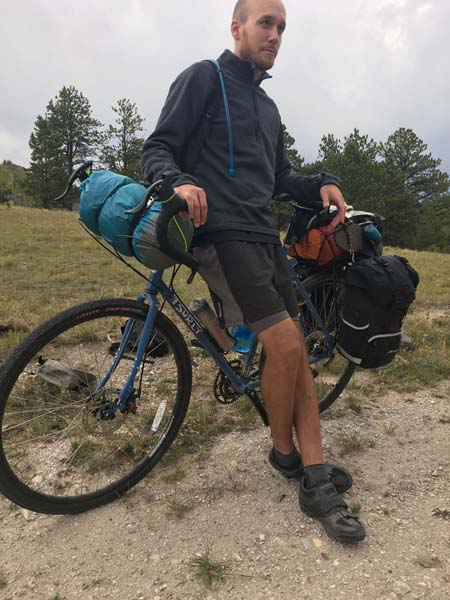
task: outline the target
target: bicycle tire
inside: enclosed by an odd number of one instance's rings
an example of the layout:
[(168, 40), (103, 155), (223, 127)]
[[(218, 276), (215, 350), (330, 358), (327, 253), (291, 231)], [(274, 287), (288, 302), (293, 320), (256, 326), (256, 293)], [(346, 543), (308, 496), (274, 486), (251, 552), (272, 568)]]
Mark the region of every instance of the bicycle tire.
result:
[(97, 370), (95, 387), (114, 360), (111, 354), (111, 343), (121, 339), (123, 325), (130, 319), (144, 322), (149, 306), (136, 301), (115, 298), (85, 303), (66, 310), (41, 325), (22, 341), (0, 370), (0, 491), (13, 502), (32, 511), (50, 514), (75, 514), (103, 505), (120, 497), (152, 470), (166, 453), (180, 429), (188, 407), (192, 385), (192, 366), (189, 352), (181, 333), (168, 317), (159, 312), (155, 321), (155, 330), (165, 342), (164, 351), (152, 349), (146, 356), (136, 377), (135, 386), (140, 382), (143, 392), (138, 400), (136, 412), (117, 416), (106, 421), (99, 417), (100, 409), (111, 405), (110, 397), (115, 398), (130, 370), (133, 356), (123, 356), (103, 392), (97, 396), (92, 394), (93, 381), (85, 391), (85, 380), (72, 389), (49, 382), (40, 376), (42, 360), (52, 358), (71, 368)]
[[(325, 272), (308, 276), (303, 282), (309, 295), (332, 338), (335, 346), (337, 330), (336, 316), (342, 309), (342, 297), (344, 286), (342, 275)], [(312, 367), (313, 373), (315, 375), (319, 409), (321, 413), (330, 407), (339, 397), (350, 381), (357, 367), (334, 351), (332, 360), (325, 360), (322, 365)], [(314, 353), (314, 346), (320, 346), (323, 334), (303, 299), (299, 296), (300, 317), (304, 331), (305, 342), (310, 356)], [(320, 383), (324, 376), (330, 381), (326, 383)]]

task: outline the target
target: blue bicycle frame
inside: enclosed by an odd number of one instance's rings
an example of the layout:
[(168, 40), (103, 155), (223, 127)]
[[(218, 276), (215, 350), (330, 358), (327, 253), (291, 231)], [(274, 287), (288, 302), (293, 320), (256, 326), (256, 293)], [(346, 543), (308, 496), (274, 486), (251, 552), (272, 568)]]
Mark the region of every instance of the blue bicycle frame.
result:
[[(159, 294), (165, 299), (215, 362), (231, 383), (237, 393), (251, 397), (252, 393), (261, 386), (257, 371), (250, 372), (254, 359), (258, 341), (255, 335), (249, 353), (242, 357), (243, 375), (237, 373), (208, 333), (182, 301), (173, 288), (168, 286), (163, 280), (163, 271), (153, 271), (150, 275), (144, 293), (137, 297), (137, 301), (143, 303), (148, 302), (149, 308), (143, 328), (139, 336), (139, 340), (133, 365), (128, 377), (118, 396), (118, 401), (115, 406), (115, 411), (126, 412), (133, 393), (135, 378), (145, 357), (154, 328), (155, 320), (160, 307)], [(316, 323), (318, 328), (324, 333), (324, 339), (327, 350), (310, 360), (310, 365), (333, 356), (333, 340), (310, 297), (304, 284), (294, 268), (293, 261), (288, 261), (289, 267), (293, 281)], [(94, 395), (100, 392), (105, 386), (120, 362), (132, 336), (135, 323), (131, 318), (127, 323), (116, 355), (109, 369), (95, 391)], [(300, 314), (300, 323), (305, 334), (305, 327)]]

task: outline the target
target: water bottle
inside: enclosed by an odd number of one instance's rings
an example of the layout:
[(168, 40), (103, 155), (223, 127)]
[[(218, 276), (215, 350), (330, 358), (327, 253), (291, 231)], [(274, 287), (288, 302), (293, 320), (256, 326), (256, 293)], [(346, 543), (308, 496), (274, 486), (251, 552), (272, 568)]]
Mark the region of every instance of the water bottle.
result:
[(223, 351), (228, 351), (232, 349), (235, 343), (234, 339), (229, 336), (225, 330), (221, 329), (216, 315), (212, 308), (209, 305), (206, 299), (202, 298), (195, 298), (189, 306), (189, 310), (194, 314), (197, 319), (208, 331)]
[(240, 325), (229, 328), (229, 331), (231, 336), (235, 339), (235, 343), (232, 349), (237, 352), (244, 353), (244, 354), (249, 352), (251, 348), (254, 338), (254, 334), (244, 325)]
[(374, 224), (370, 223), (363, 228), (363, 234), (364, 238), (372, 243), (376, 246), (382, 241), (382, 236), (380, 232)]

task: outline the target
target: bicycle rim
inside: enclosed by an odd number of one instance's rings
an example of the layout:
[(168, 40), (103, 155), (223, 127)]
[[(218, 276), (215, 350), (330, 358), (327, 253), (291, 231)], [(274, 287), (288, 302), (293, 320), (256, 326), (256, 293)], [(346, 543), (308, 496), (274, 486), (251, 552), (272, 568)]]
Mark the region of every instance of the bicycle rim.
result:
[[(155, 323), (155, 336), (135, 381), (135, 388), (140, 390), (136, 411), (111, 415), (111, 408), (131, 369), (135, 348), (132, 341), (104, 389), (96, 395), (95, 390), (112, 364), (125, 325), (129, 319), (142, 323), (145, 319), (147, 306), (130, 300), (105, 300), (74, 307), (43, 324), (18, 347), (2, 370), (0, 401), (1, 434), (0, 461), (0, 490), (14, 502), (31, 510), (49, 513), (74, 513), (89, 509), (117, 498), (140, 480), (156, 465), (173, 441), (186, 413), (191, 390), (191, 366), (187, 347), (177, 328), (163, 315), (159, 314)], [(45, 364), (50, 361), (62, 368), (66, 380), (45, 373)]]
[(335, 349), (337, 333), (337, 327), (342, 309), (342, 304), (344, 288), (342, 277), (334, 277), (330, 272), (311, 276), (303, 282), (312, 301), (330, 337), (332, 346), (330, 357), (325, 334), (303, 299), (299, 299), (300, 316), (307, 348), (315, 381), (320, 413), (324, 411), (338, 398), (349, 382), (355, 370), (355, 366), (340, 355)]

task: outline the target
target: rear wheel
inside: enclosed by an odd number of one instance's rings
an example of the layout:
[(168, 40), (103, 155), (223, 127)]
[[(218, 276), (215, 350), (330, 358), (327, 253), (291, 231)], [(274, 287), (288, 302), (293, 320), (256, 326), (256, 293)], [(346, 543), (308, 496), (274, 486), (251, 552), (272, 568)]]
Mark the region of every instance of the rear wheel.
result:
[[(0, 378), (0, 490), (12, 501), (32, 511), (57, 514), (75, 513), (90, 509), (118, 498), (152, 470), (171, 445), (182, 423), (189, 403), (192, 381), (192, 372), (189, 352), (180, 332), (166, 316), (158, 314), (148, 351), (135, 379), (135, 391), (125, 414), (112, 409), (133, 365), (134, 351), (149, 308), (144, 304), (122, 298), (87, 303), (67, 310), (45, 323), (26, 338), (2, 367)], [(125, 325), (131, 319), (134, 324), (124, 354), (104, 387), (95, 394), (97, 388), (112, 365)]]
[(335, 348), (337, 339), (337, 327), (342, 309), (344, 286), (342, 278), (338, 276), (334, 277), (330, 272), (307, 277), (303, 282), (308, 293), (328, 333), (331, 344), (331, 357), (322, 358), (327, 352), (327, 340), (324, 332), (303, 298), (299, 297), (300, 317), (313, 375), (315, 380), (320, 413), (326, 410), (341, 394), (351, 379), (356, 367), (340, 355)]

